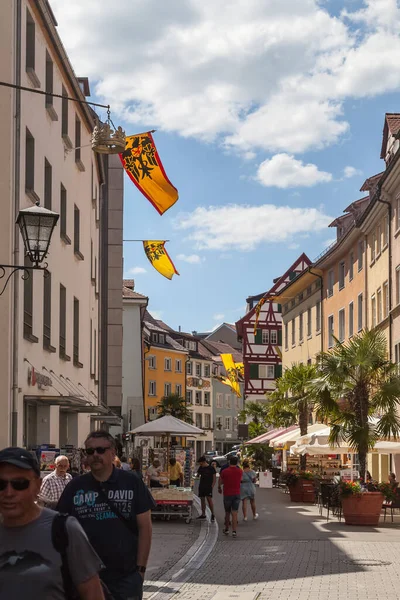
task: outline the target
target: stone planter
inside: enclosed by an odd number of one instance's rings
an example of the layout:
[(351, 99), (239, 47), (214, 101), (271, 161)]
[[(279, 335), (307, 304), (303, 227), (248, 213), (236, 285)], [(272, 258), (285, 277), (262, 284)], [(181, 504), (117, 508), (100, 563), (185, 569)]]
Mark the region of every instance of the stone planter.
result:
[(315, 503), (315, 489), (314, 485), (312, 481), (303, 479), (299, 479), (295, 485), (289, 486), (289, 491), (291, 500), (292, 502)]
[(351, 525), (367, 525), (374, 526), (378, 525), (384, 498), (380, 492), (367, 492), (359, 495), (353, 495), (341, 498), (342, 509), (346, 524)]

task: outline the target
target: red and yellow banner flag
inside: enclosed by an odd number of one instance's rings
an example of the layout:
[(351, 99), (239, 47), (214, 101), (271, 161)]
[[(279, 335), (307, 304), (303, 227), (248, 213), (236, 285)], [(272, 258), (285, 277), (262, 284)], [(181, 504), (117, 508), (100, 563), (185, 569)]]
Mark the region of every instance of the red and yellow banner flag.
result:
[(263, 306), (267, 299), (267, 297), (262, 297), (264, 298), (261, 298), (256, 307), (255, 311), (256, 319), (255, 317), (254, 328), (254, 335), (256, 335), (258, 327), (259, 317), (261, 310), (262, 306)]
[(145, 240), (143, 243), (144, 250), (149, 261), (156, 270), (165, 277), (171, 280), (174, 274), (179, 275), (178, 271), (176, 269), (165, 248), (165, 241), (159, 240)]
[(147, 132), (126, 137), (126, 147), (124, 152), (119, 155), (123, 165), (128, 175), (139, 190), (152, 204), (157, 211), (161, 215), (174, 205), (178, 199), (178, 191), (169, 180), (166, 174), (159, 156), (151, 133)]
[[(240, 388), (239, 382), (238, 371), (233, 358), (232, 354), (220, 354), (225, 369), (227, 374), (227, 379), (229, 380), (229, 384), (232, 389), (239, 399), (241, 397)], [(222, 383), (226, 383), (225, 381)]]

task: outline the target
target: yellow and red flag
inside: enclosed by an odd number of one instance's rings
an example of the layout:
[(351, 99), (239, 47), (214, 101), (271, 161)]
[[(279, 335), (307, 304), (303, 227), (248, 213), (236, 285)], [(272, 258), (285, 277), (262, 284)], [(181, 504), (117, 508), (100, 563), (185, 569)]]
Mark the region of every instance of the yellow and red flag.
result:
[[(228, 380), (229, 380), (229, 384), (232, 389), (239, 398), (241, 397), (239, 381), (237, 369), (232, 354), (220, 354), (221, 358), (226, 371)], [(226, 383), (225, 381), (222, 383)]]
[(266, 297), (262, 297), (264, 298), (261, 298), (256, 307), (255, 311), (256, 319), (255, 317), (254, 330), (254, 335), (256, 335), (258, 327), (259, 317), (261, 310), (262, 307), (268, 298)]
[(156, 270), (165, 277), (171, 280), (174, 274), (179, 275), (178, 271), (176, 269), (165, 248), (165, 241), (159, 240), (144, 240), (143, 245), (147, 258)]
[(126, 144), (125, 151), (119, 155), (122, 163), (128, 175), (139, 190), (151, 203), (158, 212), (161, 215), (174, 205), (178, 199), (178, 191), (171, 183), (166, 174), (156, 148), (151, 132), (147, 132), (126, 137)]

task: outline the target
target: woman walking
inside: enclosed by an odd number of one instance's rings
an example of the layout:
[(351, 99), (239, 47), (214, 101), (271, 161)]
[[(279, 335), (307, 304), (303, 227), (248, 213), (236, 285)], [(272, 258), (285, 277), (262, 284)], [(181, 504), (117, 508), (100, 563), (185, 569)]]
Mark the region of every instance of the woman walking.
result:
[(256, 474), (250, 467), (249, 460), (244, 460), (242, 466), (243, 472), (240, 490), (240, 495), (242, 502), (243, 520), (247, 522), (247, 500), (249, 500), (254, 520), (258, 519), (259, 515), (256, 511), (255, 496), (255, 488)]

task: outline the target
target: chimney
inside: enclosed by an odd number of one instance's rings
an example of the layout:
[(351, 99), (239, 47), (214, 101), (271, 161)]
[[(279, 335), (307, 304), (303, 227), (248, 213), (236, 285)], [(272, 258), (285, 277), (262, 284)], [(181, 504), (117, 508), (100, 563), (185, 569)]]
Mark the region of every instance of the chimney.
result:
[(123, 285), (129, 289), (134, 290), (134, 280), (132, 279), (124, 279), (123, 281)]
[(179, 332), (181, 332), (181, 327), (179, 324), (178, 331)]

